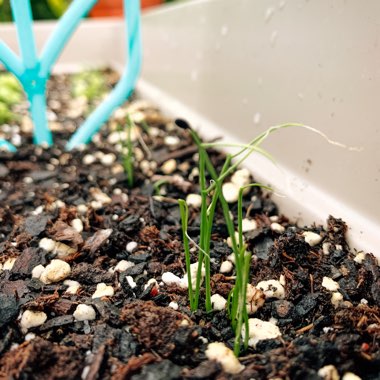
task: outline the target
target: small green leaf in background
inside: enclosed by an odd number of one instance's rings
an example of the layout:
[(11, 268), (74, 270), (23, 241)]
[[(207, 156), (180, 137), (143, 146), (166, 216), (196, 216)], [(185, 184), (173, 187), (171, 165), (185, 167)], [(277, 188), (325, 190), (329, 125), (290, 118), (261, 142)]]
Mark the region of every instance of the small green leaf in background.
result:
[(49, 5), (50, 9), (55, 16), (56, 17), (58, 18), (62, 16), (62, 15), (66, 10), (69, 5), (70, 5), (71, 1), (72, 0), (47, 0), (47, 4)]
[(12, 21), (12, 17), (10, 4), (9, 0), (0, 0), (0, 22), (10, 22)]
[(103, 73), (97, 70), (87, 70), (74, 75), (72, 78), (71, 84), (72, 92), (74, 97), (84, 97), (90, 102), (100, 98), (105, 94), (107, 90), (106, 81), (104, 77)]
[(6, 104), (0, 101), (0, 125), (7, 123), (15, 119), (15, 116)]
[(9, 106), (19, 103), (23, 98), (23, 92), (20, 84), (16, 78), (12, 74), (6, 73), (2, 73), (0, 76), (0, 101), (5, 104)]
[(21, 86), (17, 79), (13, 75), (9, 73), (0, 73), (0, 125), (6, 123), (13, 121), (17, 119), (17, 115), (12, 111), (12, 106), (21, 102), (23, 98), (23, 91)]
[[(71, 1), (69, 0), (32, 0), (31, 3), (32, 12), (34, 20), (40, 20), (55, 19), (60, 17), (64, 12), (67, 8)], [(11, 11), (10, 0), (0, 0), (0, 22), (12, 22), (12, 15)]]

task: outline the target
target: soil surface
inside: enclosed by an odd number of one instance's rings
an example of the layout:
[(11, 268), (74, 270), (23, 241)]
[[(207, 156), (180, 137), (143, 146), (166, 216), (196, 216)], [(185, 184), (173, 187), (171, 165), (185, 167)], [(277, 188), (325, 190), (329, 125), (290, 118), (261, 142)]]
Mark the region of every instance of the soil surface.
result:
[[(65, 152), (64, 144), (92, 106), (81, 99), (71, 100), (67, 76), (52, 78), (49, 91), (49, 115), (56, 143), (52, 148), (33, 147), (30, 125), (26, 116), (13, 125), (2, 125), (0, 132), (8, 139), (21, 143), (16, 153), (0, 152), (0, 321), (0, 379), (220, 379), (347, 379), (380, 379), (380, 270), (375, 256), (358, 252), (348, 246), (345, 236), (347, 227), (342, 220), (329, 216), (325, 226), (299, 227), (280, 214), (276, 204), (258, 188), (252, 188), (244, 197), (244, 216), (256, 223), (255, 228), (245, 233), (245, 239), (253, 256), (250, 273), (251, 285), (266, 280), (280, 280), (285, 290), (285, 298), (267, 297), (263, 306), (251, 317), (275, 323), (282, 333), (278, 338), (261, 340), (254, 346), (242, 351), (240, 359), (245, 368), (238, 374), (228, 374), (219, 362), (207, 360), (205, 352), (210, 342), (223, 342), (229, 347), (233, 346), (234, 334), (225, 310), (203, 311), (204, 300), (199, 311), (190, 313), (187, 291), (177, 283), (163, 283), (162, 276), (166, 271), (182, 278), (186, 272), (178, 200), (191, 193), (198, 194), (197, 151), (187, 131), (179, 128), (152, 106), (142, 100), (134, 100), (118, 110), (105, 128), (83, 149)], [(222, 262), (228, 261), (232, 252), (226, 241), (228, 234), (221, 213), (217, 213), (213, 229), (211, 249), (212, 293), (226, 298), (234, 283), (234, 266), (228, 274), (220, 272)], [(135, 153), (135, 183), (133, 189), (128, 188), (116, 125), (124, 122), (127, 111), (138, 125), (133, 134)], [(58, 281), (46, 272), (53, 259), (69, 264), (69, 273), (61, 273)], [(189, 234), (196, 241), (199, 234), (199, 209), (190, 206)], [(79, 304), (91, 306), (90, 319), (82, 320), (77, 314)], [(26, 312), (45, 317), (36, 325), (27, 324)], [(220, 171), (224, 155), (215, 151), (211, 156)], [(316, 244), (307, 242), (305, 231), (314, 232), (320, 239)], [(110, 86), (118, 79), (111, 73), (106, 73)], [(101, 286), (106, 293), (98, 298), (92, 296)], [(28, 105), (20, 104), (17, 111), (24, 116)], [(325, 284), (326, 278), (333, 281), (333, 290)], [(237, 205), (233, 202), (231, 207), (236, 216)], [(198, 261), (195, 249), (191, 262)]]

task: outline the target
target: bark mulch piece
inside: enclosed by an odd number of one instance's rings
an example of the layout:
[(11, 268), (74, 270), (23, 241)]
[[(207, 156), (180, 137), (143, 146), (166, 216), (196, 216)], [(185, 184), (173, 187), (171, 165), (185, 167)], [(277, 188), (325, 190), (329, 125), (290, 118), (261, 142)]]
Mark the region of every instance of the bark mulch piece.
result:
[(0, 360), (0, 378), (11, 378), (44, 379), (48, 380), (53, 379), (59, 380), (80, 378), (84, 365), (77, 365), (82, 360), (85, 354), (80, 354), (76, 348), (62, 346), (37, 337), (30, 342), (26, 342), (15, 349), (5, 354)]
[(157, 306), (151, 301), (145, 302), (138, 301), (128, 305), (122, 309), (120, 319), (129, 326), (130, 331), (143, 346), (149, 350), (153, 350), (163, 357), (168, 357), (174, 352), (184, 348), (185, 344), (189, 344), (188, 348), (192, 349), (191, 343), (199, 337), (198, 331), (191, 326), (192, 324), (188, 317), (170, 308), (166, 308)]

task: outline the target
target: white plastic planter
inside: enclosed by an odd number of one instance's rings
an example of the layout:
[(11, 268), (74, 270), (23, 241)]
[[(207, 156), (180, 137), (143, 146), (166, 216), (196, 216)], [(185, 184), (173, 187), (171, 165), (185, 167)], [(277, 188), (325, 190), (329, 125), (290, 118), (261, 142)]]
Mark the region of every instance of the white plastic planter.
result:
[[(365, 6), (359, 2), (327, 0), (312, 1), (206, 0), (183, 2), (144, 14), (143, 29), (145, 57), (142, 77), (137, 88), (141, 96), (152, 100), (171, 116), (186, 118), (207, 137), (223, 136), (225, 141), (245, 143), (271, 125), (292, 121), (304, 123), (320, 130), (331, 138), (347, 145), (364, 148), (360, 153), (330, 145), (323, 138), (301, 129), (287, 129), (271, 136), (265, 146), (277, 160), (279, 168), (258, 156), (254, 156), (245, 163), (255, 172), (258, 180), (270, 184), (287, 197), (274, 197), (283, 213), (303, 224), (324, 223), (329, 214), (344, 219), (350, 226), (349, 235), (352, 246), (379, 255), (380, 237), (380, 135), (378, 101), (380, 90), (380, 25), (377, 21), (380, 5), (377, 0), (368, 0)], [(88, 20), (82, 24), (60, 59), (57, 70), (71, 71), (84, 66), (110, 65), (117, 69), (122, 67), (124, 60), (124, 44), (123, 23), (117, 20), (98, 21)], [(13, 27), (0, 25), (0, 37), (12, 46), (17, 46)], [(52, 29), (53, 23), (35, 25), (39, 46)]]

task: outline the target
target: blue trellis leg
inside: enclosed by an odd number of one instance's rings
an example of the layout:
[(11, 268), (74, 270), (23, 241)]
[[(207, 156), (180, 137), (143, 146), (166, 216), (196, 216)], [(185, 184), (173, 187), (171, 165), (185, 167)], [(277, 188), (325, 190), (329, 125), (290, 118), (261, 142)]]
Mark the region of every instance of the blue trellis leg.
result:
[(0, 147), (1, 149), (5, 148), (9, 151), (12, 152), (16, 152), (17, 150), (14, 145), (3, 139), (0, 139)]
[(133, 90), (141, 68), (142, 54), (140, 24), (140, 0), (124, 0), (124, 16), (127, 22), (127, 44), (128, 62), (123, 72), (121, 79), (113, 90), (101, 104), (89, 117), (79, 129), (75, 133), (66, 145), (66, 149), (70, 150), (81, 144), (87, 144), (91, 138), (100, 128), (110, 116), (116, 107), (120, 106), (130, 95)]
[(40, 77), (39, 73), (40, 65), (37, 55), (35, 41), (32, 26), (32, 17), (30, 4), (29, 0), (11, 0), (12, 10), (17, 29), (18, 41), (20, 48), (22, 62), (24, 66), (24, 71), (20, 78), (22, 84), (29, 100), (30, 104), (30, 111), (35, 130), (34, 137), (35, 144), (46, 144), (51, 145), (53, 141), (51, 131), (49, 130), (46, 115), (46, 100), (45, 96), (46, 86), (46, 77)]
[(3, 41), (0, 41), (0, 60), (8, 71), (12, 72), (17, 78), (19, 81), (24, 69), (24, 68), (19, 58)]
[(74, 0), (61, 18), (55, 28), (44, 47), (42, 51), (40, 60), (41, 64), (40, 71), (40, 76), (45, 77), (49, 77), (52, 67), (58, 58), (62, 50), (81, 20), (89, 11), (98, 0)]
[(34, 135), (34, 144), (44, 144), (50, 146), (53, 142), (52, 134), (48, 126), (46, 111), (46, 83), (40, 87), (36, 88), (32, 91), (28, 91), (28, 96), (30, 104), (30, 109), (31, 117), (35, 126), (44, 126), (44, 128), (40, 128), (39, 133)]

